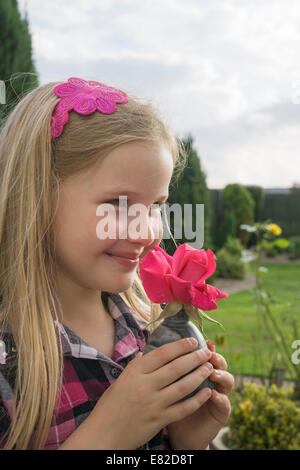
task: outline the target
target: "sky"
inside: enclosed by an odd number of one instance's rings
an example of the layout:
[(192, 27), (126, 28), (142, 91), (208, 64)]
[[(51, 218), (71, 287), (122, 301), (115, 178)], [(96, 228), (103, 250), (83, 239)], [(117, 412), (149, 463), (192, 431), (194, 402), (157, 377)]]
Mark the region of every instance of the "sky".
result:
[(33, 47), (33, 56), (41, 85), (51, 81), (66, 80), (72, 76), (99, 81), (121, 89), (155, 105), (162, 117), (178, 137), (183, 138), (191, 133), (209, 189), (220, 189), (231, 183), (262, 186), (266, 188), (287, 188), (300, 182), (300, 0), (63, 0), (17, 0), (22, 15), (27, 11)]

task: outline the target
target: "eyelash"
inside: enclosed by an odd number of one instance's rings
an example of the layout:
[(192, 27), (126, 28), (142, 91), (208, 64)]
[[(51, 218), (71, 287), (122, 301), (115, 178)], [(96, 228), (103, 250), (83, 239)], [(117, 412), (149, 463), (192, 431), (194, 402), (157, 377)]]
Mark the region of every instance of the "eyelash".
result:
[[(105, 201), (108, 203), (114, 203), (116, 200), (119, 205), (119, 199), (113, 199), (109, 201)], [(161, 203), (157, 202), (152, 205), (157, 204), (158, 204), (160, 209), (162, 208), (162, 207), (165, 203), (166, 202)]]

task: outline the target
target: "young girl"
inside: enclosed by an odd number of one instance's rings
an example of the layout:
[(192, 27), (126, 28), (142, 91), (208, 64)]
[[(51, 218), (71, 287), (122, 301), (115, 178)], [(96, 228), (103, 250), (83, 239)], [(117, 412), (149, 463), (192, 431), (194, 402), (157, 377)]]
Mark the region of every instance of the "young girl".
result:
[[(191, 340), (185, 339), (164, 345), (143, 355), (146, 339), (144, 324), (160, 314), (161, 306), (152, 304), (145, 294), (139, 278), (138, 262), (162, 237), (161, 215), (159, 207), (166, 199), (171, 178), (185, 163), (179, 140), (175, 139), (152, 106), (104, 84), (72, 77), (67, 83), (49, 83), (30, 92), (21, 100), (7, 119), (0, 137), (0, 284), (1, 298), (0, 335), (2, 350), (0, 369), (0, 449), (206, 449), (230, 415), (229, 395), (233, 385), (233, 376), (227, 372), (225, 359), (216, 353), (211, 345), (205, 350), (195, 350), (196, 346)], [(127, 196), (127, 205), (140, 204), (147, 209), (146, 236), (136, 237), (122, 225), (118, 212), (119, 196)], [(106, 202), (115, 208), (117, 237), (100, 237), (97, 227), (103, 216), (96, 209)], [(215, 383), (215, 390), (203, 389), (191, 398), (181, 400), (209, 376)], [(128, 228), (134, 217), (128, 215)], [(195, 371), (175, 381), (196, 367)]]

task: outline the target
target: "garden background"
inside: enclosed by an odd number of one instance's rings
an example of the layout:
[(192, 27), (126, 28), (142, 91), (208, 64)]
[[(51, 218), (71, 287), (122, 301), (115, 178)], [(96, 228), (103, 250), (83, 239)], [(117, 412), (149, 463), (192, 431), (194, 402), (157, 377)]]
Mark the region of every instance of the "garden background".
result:
[[(202, 167), (202, 159), (195, 148), (193, 134), (189, 133), (182, 139), (188, 156), (187, 165), (183, 172), (171, 182), (168, 204), (204, 204), (205, 211), (204, 232), (204, 248), (213, 250), (217, 258), (217, 271), (207, 282), (215, 285), (230, 294), (229, 299), (218, 301), (218, 309), (211, 315), (223, 325), (223, 329), (214, 324), (206, 322), (204, 329), (209, 339), (215, 342), (217, 351), (225, 356), (230, 373), (247, 380), (237, 381), (232, 400), (233, 408), (230, 420), (231, 440), (226, 443), (235, 448), (265, 449), (300, 448), (299, 438), (300, 432), (299, 390), (300, 358), (294, 346), (300, 339), (300, 189), (299, 181), (289, 188), (266, 188), (254, 185), (246, 186), (235, 182), (219, 189), (210, 189), (207, 184), (207, 176)], [(32, 57), (31, 35), (27, 16), (21, 17), (16, 0), (0, 0), (0, 79), (6, 83), (6, 102), (0, 105), (0, 123), (4, 123), (7, 115), (24, 94), (39, 85), (39, 73)], [(176, 247), (171, 239), (165, 242), (166, 251), (172, 256)], [(256, 389), (246, 384), (250, 377), (259, 380), (262, 385)], [(285, 385), (288, 380), (291, 390), (272, 388), (272, 384)], [(178, 245), (192, 240), (176, 240)]]

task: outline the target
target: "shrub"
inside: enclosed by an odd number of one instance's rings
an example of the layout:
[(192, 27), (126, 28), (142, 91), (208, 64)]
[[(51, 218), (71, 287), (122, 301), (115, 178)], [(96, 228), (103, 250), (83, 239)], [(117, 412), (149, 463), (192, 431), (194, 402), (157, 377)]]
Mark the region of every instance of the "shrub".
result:
[(238, 184), (227, 184), (223, 191), (224, 197), (224, 208), (234, 213), (236, 221), (236, 225), (237, 229), (235, 234), (241, 241), (245, 247), (250, 236), (248, 232), (241, 230), (240, 225), (243, 224), (247, 224), (252, 225), (254, 222), (254, 215), (255, 203), (252, 197), (250, 192), (242, 185)]
[(290, 243), (289, 241), (283, 238), (278, 238), (276, 239), (271, 241), (265, 240), (262, 241), (262, 246), (265, 251), (267, 256), (269, 257), (273, 257), (280, 253), (287, 251), (289, 249)]
[(267, 257), (275, 257), (279, 252), (276, 247), (272, 243), (271, 246), (266, 249), (266, 253)]
[(286, 252), (289, 250), (290, 242), (290, 241), (284, 238), (277, 238), (274, 242), (274, 244), (279, 252)]
[(216, 238), (217, 244), (219, 248), (222, 248), (228, 237), (229, 236), (235, 237), (236, 236), (237, 226), (236, 219), (235, 215), (233, 211), (226, 208), (224, 210), (223, 219), (221, 224), (218, 230)]
[(293, 450), (300, 449), (300, 410), (295, 401), (290, 400), (294, 391), (285, 391), (284, 387), (280, 388), (273, 384), (269, 389), (263, 386), (248, 382), (244, 384), (242, 391), (233, 391), (231, 400), (232, 410), (228, 423), (230, 430), (225, 442), (231, 449), (254, 450)]
[(243, 247), (239, 239), (231, 236), (228, 236), (226, 241), (224, 245), (224, 248), (231, 254), (240, 258), (242, 255)]
[(246, 263), (245, 263), (240, 260), (240, 256), (233, 255), (225, 248), (221, 248), (216, 254), (217, 261), (216, 274), (217, 277), (239, 279), (243, 279), (247, 272), (247, 267)]
[(255, 221), (261, 220), (264, 203), (265, 197), (265, 192), (263, 187), (252, 185), (248, 186), (246, 186), (246, 188), (250, 193), (255, 203), (254, 216)]
[(295, 259), (300, 257), (300, 236), (294, 236), (290, 238), (290, 245), (289, 249), (290, 253), (290, 257), (291, 259)]

